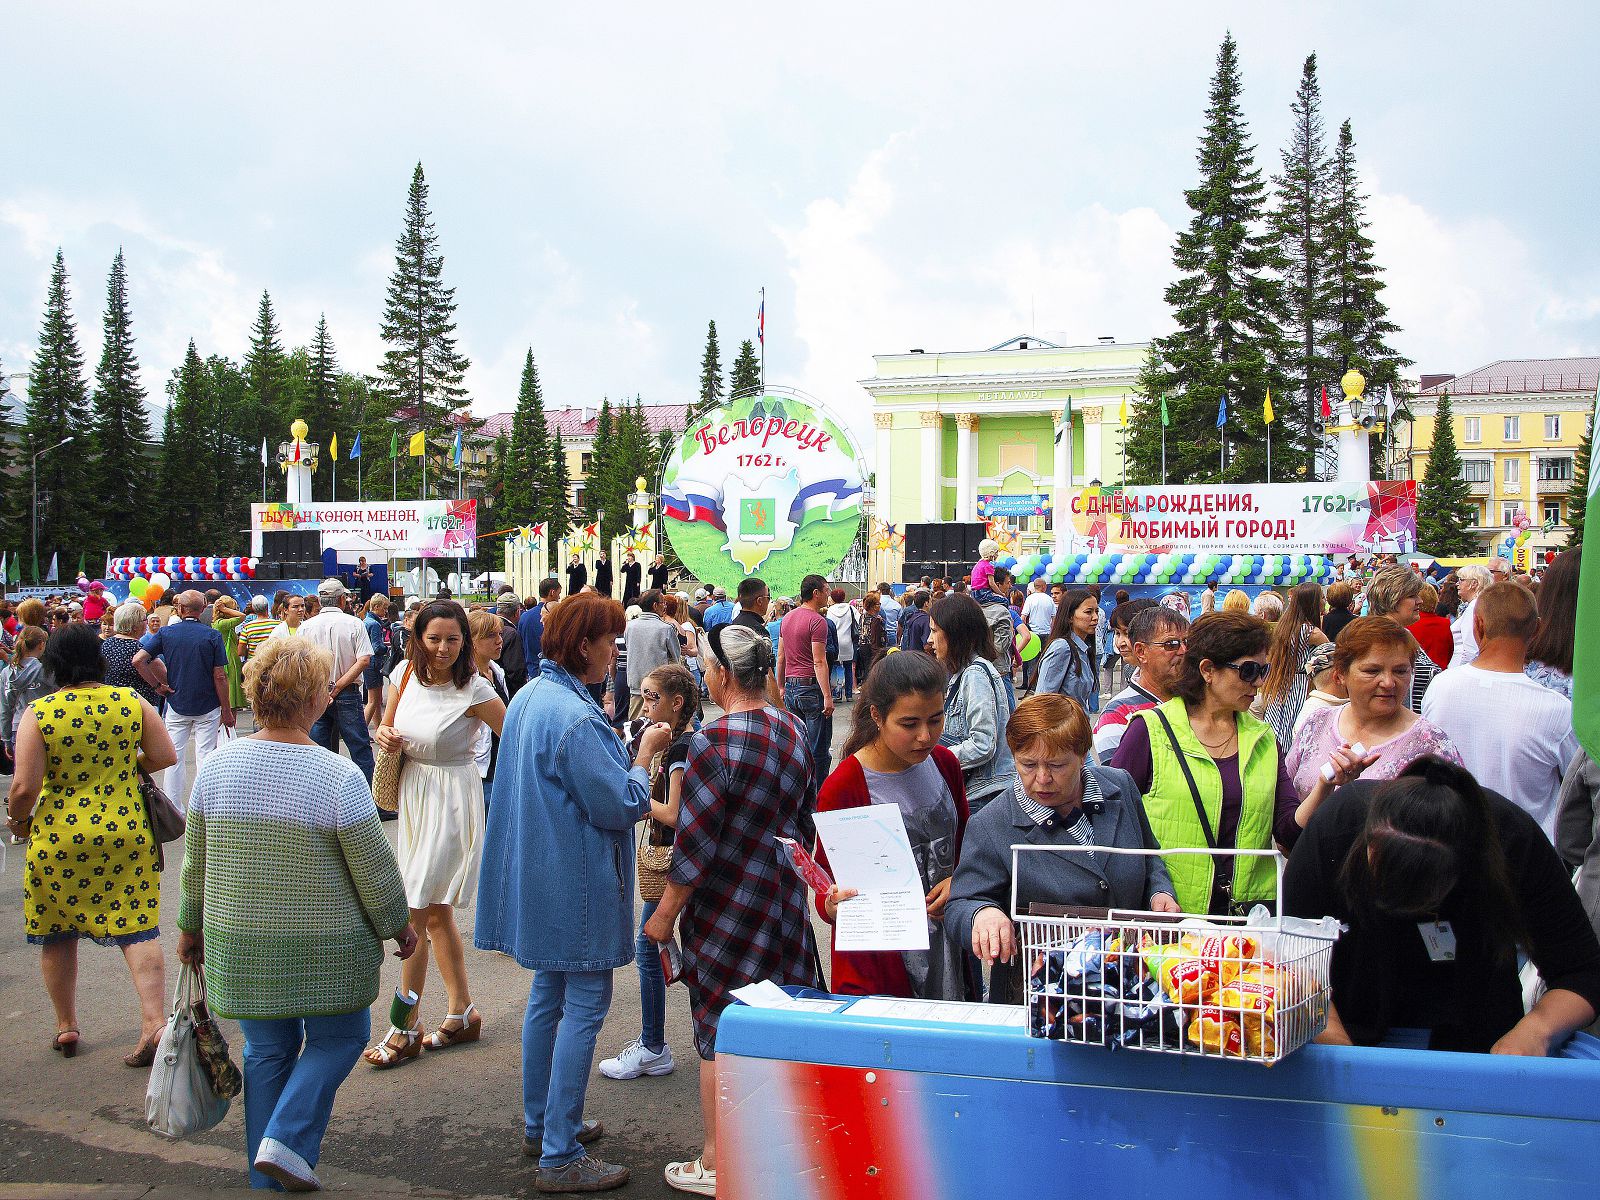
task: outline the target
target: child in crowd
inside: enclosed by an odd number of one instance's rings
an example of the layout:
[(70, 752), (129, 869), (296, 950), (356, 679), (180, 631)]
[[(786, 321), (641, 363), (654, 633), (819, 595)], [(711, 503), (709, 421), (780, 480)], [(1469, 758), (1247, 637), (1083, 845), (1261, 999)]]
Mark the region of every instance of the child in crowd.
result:
[(995, 540), (986, 538), (979, 543), (979, 559), (970, 575), (970, 585), (973, 590), (989, 588), (996, 560), (999, 552), (999, 545)]

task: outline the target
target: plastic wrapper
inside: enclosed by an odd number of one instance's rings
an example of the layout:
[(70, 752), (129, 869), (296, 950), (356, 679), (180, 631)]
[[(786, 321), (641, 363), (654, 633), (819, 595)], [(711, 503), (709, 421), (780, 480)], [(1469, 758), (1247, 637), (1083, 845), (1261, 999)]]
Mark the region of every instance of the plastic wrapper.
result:
[(1294, 982), (1290, 974), (1265, 964), (1248, 967), (1218, 992), (1218, 1004), (1231, 1013), (1236, 1012), (1248, 1053), (1271, 1055), (1275, 1053), (1275, 1018), (1280, 1006), (1294, 1004), (1296, 1000)]
[(1216, 1005), (1206, 1005), (1199, 1008), (1188, 1025), (1187, 1036), (1189, 1043), (1205, 1052), (1235, 1057), (1243, 1056), (1244, 1048), (1244, 1038), (1238, 1022)]

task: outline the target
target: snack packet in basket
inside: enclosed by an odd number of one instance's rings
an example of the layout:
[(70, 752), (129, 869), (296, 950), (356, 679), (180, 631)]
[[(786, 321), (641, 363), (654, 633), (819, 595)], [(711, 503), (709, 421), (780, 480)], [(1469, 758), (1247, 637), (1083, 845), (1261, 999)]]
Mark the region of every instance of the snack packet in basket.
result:
[(1233, 1057), (1243, 1056), (1244, 1043), (1239, 1024), (1216, 1006), (1208, 1005), (1200, 1008), (1187, 1028), (1187, 1041), (1205, 1052)]
[(1276, 1053), (1274, 1031), (1276, 1014), (1280, 1005), (1295, 1003), (1293, 979), (1289, 973), (1269, 966), (1251, 966), (1218, 992), (1218, 1004), (1232, 1015), (1236, 1010), (1247, 1050), (1250, 1054), (1271, 1056)]

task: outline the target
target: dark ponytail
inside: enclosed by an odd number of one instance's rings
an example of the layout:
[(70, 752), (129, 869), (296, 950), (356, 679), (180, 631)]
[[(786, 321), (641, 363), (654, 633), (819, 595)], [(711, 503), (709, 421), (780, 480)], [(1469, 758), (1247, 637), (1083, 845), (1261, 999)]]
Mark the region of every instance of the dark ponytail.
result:
[(880, 730), (874, 711), (886, 717), (898, 700), (909, 694), (944, 696), (949, 677), (944, 667), (930, 655), (913, 652), (897, 652), (886, 655), (875, 664), (859, 687), (851, 729), (842, 753), (847, 758), (878, 739)]

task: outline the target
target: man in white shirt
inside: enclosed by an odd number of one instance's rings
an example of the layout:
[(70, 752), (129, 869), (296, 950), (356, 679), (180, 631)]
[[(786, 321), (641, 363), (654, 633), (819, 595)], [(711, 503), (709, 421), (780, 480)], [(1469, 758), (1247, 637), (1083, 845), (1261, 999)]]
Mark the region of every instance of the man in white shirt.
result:
[(1480, 564), (1470, 564), (1457, 571), (1458, 594), (1464, 606), (1451, 625), (1453, 648), (1450, 666), (1455, 667), (1469, 664), (1478, 656), (1479, 650), (1474, 631), (1474, 621), (1477, 598), (1484, 589), (1495, 581), (1489, 569)]
[(1465, 765), (1484, 787), (1497, 791), (1528, 811), (1554, 843), (1560, 789), (1564, 771), (1580, 749), (1572, 727), (1572, 701), (1525, 676), (1527, 647), (1538, 627), (1537, 609), (1531, 593), (1514, 583), (1492, 584), (1476, 598), (1473, 634), (1479, 650), (1475, 662), (1453, 667), (1437, 676), (1423, 699), (1421, 716), (1444, 729), (1461, 754)]
[(362, 620), (345, 611), (349, 593), (341, 579), (327, 578), (318, 586), (319, 612), (301, 624), (296, 633), (331, 653), (330, 705), (309, 731), (312, 739), (336, 754), (341, 737), (352, 759), (371, 783), (374, 762), (359, 681), (371, 658), (371, 640)]
[[(1048, 582), (1041, 576), (1033, 581), (1021, 611), (1023, 621), (1030, 631), (1043, 641), (1047, 641), (1056, 615), (1057, 601), (1050, 595)], [(1024, 690), (1032, 689), (1043, 655), (1037, 655), (1024, 665)]]

